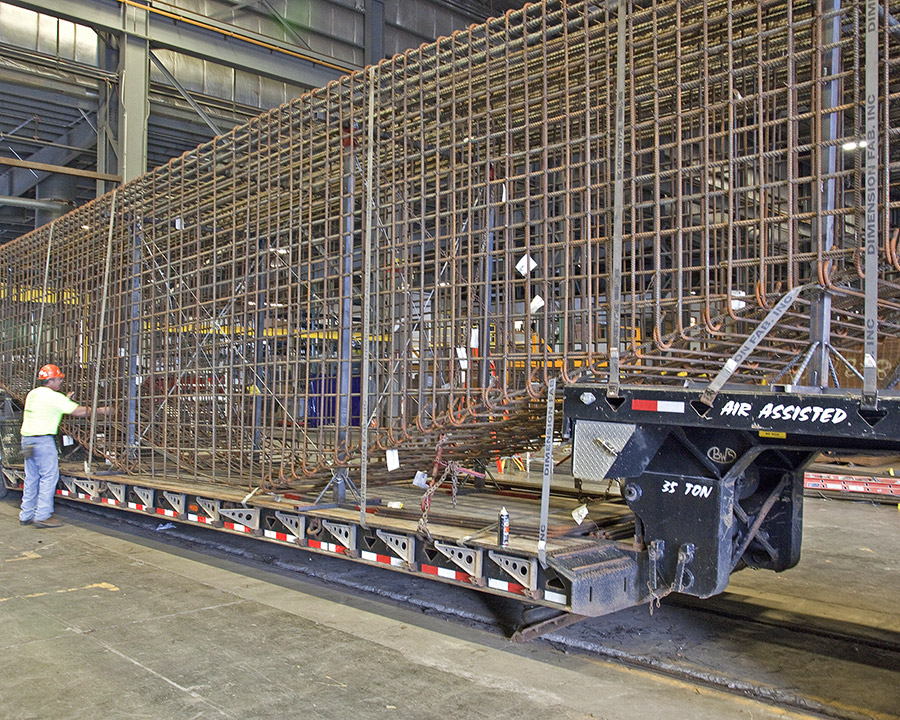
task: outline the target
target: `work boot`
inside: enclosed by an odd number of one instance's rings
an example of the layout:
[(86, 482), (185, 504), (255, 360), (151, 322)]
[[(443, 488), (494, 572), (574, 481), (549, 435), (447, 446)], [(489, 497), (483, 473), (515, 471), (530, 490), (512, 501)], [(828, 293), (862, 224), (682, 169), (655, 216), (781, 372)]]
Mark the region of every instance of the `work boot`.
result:
[(34, 527), (42, 529), (47, 528), (54, 528), (61, 527), (63, 523), (55, 519), (51, 516), (44, 520), (35, 520), (33, 523)]
[(25, 520), (21, 520), (20, 518), (20, 526), (24, 526), (32, 524), (33, 520), (31, 519)]

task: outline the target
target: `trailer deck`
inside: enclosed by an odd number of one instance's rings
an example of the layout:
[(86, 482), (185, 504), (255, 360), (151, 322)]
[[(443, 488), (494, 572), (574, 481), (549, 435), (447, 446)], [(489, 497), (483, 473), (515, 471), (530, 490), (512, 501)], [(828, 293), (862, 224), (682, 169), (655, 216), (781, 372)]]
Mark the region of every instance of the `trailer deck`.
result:
[[(156, 477), (105, 472), (87, 477), (81, 464), (63, 462), (57, 496), (71, 501), (97, 504), (247, 536), (366, 563), (383, 564), (400, 571), (427, 576), (570, 611), (571, 580), (550, 569), (538, 569), (540, 497), (531, 492), (513, 489), (482, 491), (463, 486), (454, 502), (450, 489), (433, 493), (427, 526), (421, 523), (422, 490), (397, 484), (380, 487), (382, 498), (370, 499), (363, 527), (358, 506), (351, 501), (315, 503), (315, 494), (273, 494), (205, 482), (167, 482)], [(603, 543), (631, 553), (632, 515), (619, 497), (606, 502), (554, 496), (550, 503), (547, 554), (572, 559), (581, 556), (596, 560), (598, 538), (629, 536), (629, 542), (605, 539)], [(497, 517), (501, 507), (506, 507), (512, 520), (508, 546), (498, 545)], [(24, 471), (19, 467), (3, 467), (7, 485), (14, 489), (22, 486)], [(577, 524), (571, 512), (585, 504), (587, 520)]]

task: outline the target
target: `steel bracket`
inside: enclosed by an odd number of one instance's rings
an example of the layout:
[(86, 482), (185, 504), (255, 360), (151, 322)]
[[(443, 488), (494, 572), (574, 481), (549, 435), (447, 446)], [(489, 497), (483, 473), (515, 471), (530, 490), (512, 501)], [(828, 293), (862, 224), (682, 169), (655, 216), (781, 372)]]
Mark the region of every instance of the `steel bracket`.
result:
[(149, 488), (145, 488), (133, 486), (133, 490), (140, 500), (142, 505), (149, 508), (154, 508), (154, 490)]
[(74, 484), (75, 486), (85, 491), (89, 496), (93, 500), (98, 498), (100, 490), (100, 482), (98, 481), (81, 478), (74, 478)]
[(323, 519), (322, 524), (325, 529), (345, 547), (351, 550), (356, 550), (356, 536), (357, 526), (324, 520)]
[(537, 558), (526, 559), (518, 557), (501, 554), (493, 551), (488, 551), (489, 558), (518, 583), (532, 591), (537, 591)]
[(68, 492), (75, 494), (76, 492), (76, 487), (74, 478), (69, 476), (60, 475), (60, 480), (63, 484)]
[(656, 591), (659, 587), (659, 570), (660, 564), (665, 552), (665, 540), (656, 539), (649, 542), (648, 553), (650, 572), (649, 587), (651, 591)]
[(8, 487), (16, 487), (18, 482), (17, 477), (16, 471), (15, 471), (5, 467), (0, 468), (2, 471), (2, 475)]
[(185, 494), (175, 493), (165, 491), (161, 492), (165, 500), (169, 503), (179, 516), (183, 516), (185, 508)]
[(196, 498), (198, 505), (209, 518), (214, 522), (220, 521), (219, 513), (221, 501), (217, 499), (200, 498)]
[(414, 562), (415, 541), (413, 537), (403, 534), (390, 533), (380, 529), (376, 529), (376, 535), (380, 539), (401, 559), (405, 561), (408, 565), (412, 565)]
[(124, 484), (108, 482), (103, 483), (103, 487), (110, 492), (119, 503), (125, 503), (126, 491), (126, 487)]
[(483, 575), (483, 550), (477, 550), (466, 548), (462, 548), (456, 545), (434, 541), (434, 546), (438, 551), (467, 573), (476, 578), (480, 579)]
[(675, 580), (672, 586), (672, 591), (679, 593), (691, 587), (694, 582), (694, 577), (688, 567), (694, 559), (695, 547), (694, 543), (685, 543), (679, 549)]
[(280, 511), (276, 511), (275, 516), (293, 535), (299, 539), (303, 539), (305, 535), (305, 517), (291, 514)]
[(259, 508), (220, 508), (219, 512), (221, 516), (255, 530), (259, 529), (260, 512)]

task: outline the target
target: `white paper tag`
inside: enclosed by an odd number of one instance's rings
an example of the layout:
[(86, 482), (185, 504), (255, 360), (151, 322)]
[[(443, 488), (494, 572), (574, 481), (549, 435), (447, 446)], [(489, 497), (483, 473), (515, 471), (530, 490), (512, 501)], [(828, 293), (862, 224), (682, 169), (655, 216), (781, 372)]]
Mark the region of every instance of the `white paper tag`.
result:
[(421, 489), (427, 489), (427, 474), (423, 471), (417, 471), (414, 478), (412, 482), (413, 485)]
[(68, 447), (74, 445), (74, 439), (71, 437), (67, 435), (63, 435), (62, 439), (62, 443), (64, 447)]
[(470, 333), (470, 337), (469, 348), (479, 348), (479, 332), (478, 328), (472, 328)]
[(397, 448), (391, 448), (386, 451), (386, 457), (387, 467), (388, 471), (394, 471), (400, 467), (399, 454)]
[(531, 300), (530, 306), (530, 311), (532, 314), (538, 312), (545, 304), (544, 300), (538, 295)]
[(526, 254), (517, 262), (516, 267), (517, 271), (523, 276), (527, 276), (537, 265), (537, 264), (530, 255)]
[(457, 347), (456, 352), (459, 360), (460, 366), (462, 370), (467, 370), (468, 366), (468, 362), (466, 349), (461, 347)]
[(582, 504), (574, 509), (571, 514), (576, 523), (580, 526), (588, 514), (588, 509), (586, 504)]
[(388, 508), (393, 509), (402, 509), (403, 505), (403, 503), (399, 501), (390, 501), (386, 504)]

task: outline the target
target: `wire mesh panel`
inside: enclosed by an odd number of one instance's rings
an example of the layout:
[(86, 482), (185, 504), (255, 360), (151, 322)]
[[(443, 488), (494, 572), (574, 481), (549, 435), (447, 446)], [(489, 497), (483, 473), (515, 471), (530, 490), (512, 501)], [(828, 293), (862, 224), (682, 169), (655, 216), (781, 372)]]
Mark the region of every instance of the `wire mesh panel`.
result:
[[(545, 2), (462, 31), (344, 78), (251, 121), (1, 249), (3, 307), (0, 382), (21, 399), (44, 361), (62, 365), (79, 400), (117, 407), (113, 417), (69, 430), (122, 470), (220, 481), (298, 483), (359, 462), (362, 427), (369, 432), (373, 457), (394, 446), (415, 458), (487, 456), (526, 449), (544, 433), (541, 399), (547, 379), (607, 378), (613, 348), (620, 382), (709, 381), (789, 290), (803, 288), (799, 298), (732, 378), (746, 383), (862, 384), (867, 216), (875, 226), (877, 325), (883, 339), (898, 335), (897, 183), (898, 3), (874, 3), (876, 59), (866, 59), (866, 6), (858, 2), (663, 0), (652, 2)], [(865, 67), (876, 67), (877, 97), (867, 105)], [(864, 196), (867, 161), (875, 170), (871, 197)], [(893, 369), (881, 353), (884, 387)]]

